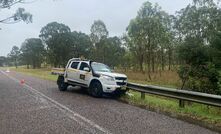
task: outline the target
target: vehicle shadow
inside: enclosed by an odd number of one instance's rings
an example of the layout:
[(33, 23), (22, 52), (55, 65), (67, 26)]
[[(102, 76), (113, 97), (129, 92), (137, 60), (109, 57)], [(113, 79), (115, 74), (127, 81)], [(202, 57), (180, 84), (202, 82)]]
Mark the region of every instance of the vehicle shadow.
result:
[[(87, 96), (91, 97), (93, 96), (90, 96), (87, 90), (89, 89), (85, 88), (82, 88), (77, 86), (73, 87), (74, 86), (69, 86), (66, 92), (68, 92), (78, 94), (83, 96)], [(100, 98), (103, 99), (101, 98), (106, 99), (111, 99), (115, 100), (121, 97), (123, 95), (119, 93), (106, 93)], [(93, 98), (95, 98), (94, 96)]]

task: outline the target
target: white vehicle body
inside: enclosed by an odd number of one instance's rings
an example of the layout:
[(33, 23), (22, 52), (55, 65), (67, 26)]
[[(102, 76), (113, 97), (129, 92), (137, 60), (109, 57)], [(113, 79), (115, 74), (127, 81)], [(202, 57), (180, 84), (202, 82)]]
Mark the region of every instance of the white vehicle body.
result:
[[(86, 60), (82, 60), (77, 58), (72, 58), (74, 59), (69, 60), (67, 64), (63, 74), (65, 83), (68, 83), (68, 85), (80, 86), (83, 87), (90, 88), (91, 84), (95, 81), (100, 82), (101, 86), (102, 84), (102, 89), (104, 93), (111, 93), (117, 90), (126, 90), (127, 78), (127, 76), (123, 74), (115, 73), (111, 72), (105, 64), (99, 63)], [(58, 73), (61, 75), (61, 72)]]

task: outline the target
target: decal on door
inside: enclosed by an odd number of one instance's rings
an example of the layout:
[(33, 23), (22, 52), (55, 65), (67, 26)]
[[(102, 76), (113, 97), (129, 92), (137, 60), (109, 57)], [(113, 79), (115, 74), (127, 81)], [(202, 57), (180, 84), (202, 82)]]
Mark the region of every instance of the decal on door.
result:
[(80, 75), (80, 79), (85, 80), (85, 75), (81, 74)]

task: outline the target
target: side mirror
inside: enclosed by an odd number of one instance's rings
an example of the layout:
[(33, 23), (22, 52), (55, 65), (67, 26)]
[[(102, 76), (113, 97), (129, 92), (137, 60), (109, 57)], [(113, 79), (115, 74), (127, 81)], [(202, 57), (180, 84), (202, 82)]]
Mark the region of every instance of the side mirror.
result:
[(90, 69), (88, 67), (84, 67), (83, 70), (84, 71), (90, 72)]

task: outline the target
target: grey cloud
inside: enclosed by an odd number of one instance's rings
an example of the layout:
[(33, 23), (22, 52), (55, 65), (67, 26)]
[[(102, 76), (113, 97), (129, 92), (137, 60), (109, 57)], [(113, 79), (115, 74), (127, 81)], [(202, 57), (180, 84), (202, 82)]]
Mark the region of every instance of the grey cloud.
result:
[[(21, 4), (17, 5), (9, 10), (0, 11), (1, 16), (6, 14), (8, 15), (19, 7), (24, 7), (28, 11), (33, 14), (33, 23), (31, 24), (20, 23), (11, 25), (4, 25), (0, 24), (1, 29), (0, 32), (1, 41), (0, 46), (0, 55), (6, 56), (14, 44), (15, 45), (20, 46), (23, 41), (27, 38), (38, 37), (41, 28), (50, 22), (55, 21), (66, 24), (74, 31), (81, 31), (90, 34), (90, 27), (94, 20), (100, 19), (104, 21), (108, 29), (111, 36), (117, 35), (118, 36), (122, 35), (128, 25), (130, 20), (136, 16), (137, 12), (145, 0), (38, 0), (31, 4)], [(174, 14), (176, 10), (183, 8), (191, 1), (189, 0), (178, 0), (174, 1), (170, 0), (150, 0), (150, 2), (157, 2), (163, 9), (172, 14)]]

